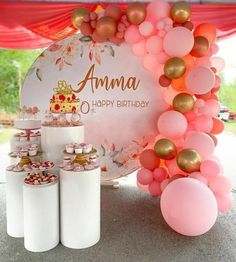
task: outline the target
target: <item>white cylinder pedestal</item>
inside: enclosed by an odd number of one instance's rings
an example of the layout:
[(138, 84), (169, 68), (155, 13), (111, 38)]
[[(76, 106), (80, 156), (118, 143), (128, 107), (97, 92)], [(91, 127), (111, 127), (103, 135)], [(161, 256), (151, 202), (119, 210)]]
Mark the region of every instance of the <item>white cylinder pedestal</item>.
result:
[(65, 148), (65, 145), (71, 143), (80, 143), (84, 142), (84, 126), (82, 125), (80, 126), (64, 127), (60, 127), (42, 126), (41, 135), (41, 142), (42, 150), (46, 159), (52, 161), (56, 164), (59, 164), (63, 159), (63, 152)]
[(7, 232), (9, 236), (16, 237), (24, 237), (24, 232), (23, 211), (23, 186), (24, 180), (28, 172), (20, 172), (6, 171), (6, 204), (7, 226)]
[(100, 167), (93, 170), (76, 172), (72, 171), (67, 171), (60, 169), (60, 204), (61, 226), (61, 243), (65, 246), (71, 248), (80, 249), (89, 247), (97, 243), (100, 238)]
[(32, 185), (24, 184), (23, 189), (24, 216), (24, 245), (27, 250), (34, 252), (43, 252), (51, 249), (57, 246), (59, 242), (59, 200), (58, 181), (52, 182), (54, 183), (43, 185)]

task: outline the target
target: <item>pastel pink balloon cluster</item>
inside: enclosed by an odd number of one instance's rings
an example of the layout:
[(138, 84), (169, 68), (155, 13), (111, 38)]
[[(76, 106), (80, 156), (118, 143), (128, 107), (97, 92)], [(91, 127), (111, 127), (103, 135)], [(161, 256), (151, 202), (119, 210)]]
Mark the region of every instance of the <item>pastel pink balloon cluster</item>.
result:
[[(147, 16), (144, 22), (137, 26), (133, 25), (127, 28), (125, 35), (125, 41), (130, 44), (135, 55), (143, 58), (143, 66), (159, 79), (159, 87), (162, 91), (163, 97), (167, 105), (168, 110), (163, 112), (157, 120), (158, 133), (156, 142), (163, 138), (167, 139), (173, 143), (176, 149), (176, 154), (170, 159), (163, 158), (152, 149), (145, 149), (140, 156), (141, 169), (137, 172), (137, 184), (141, 191), (149, 192), (153, 196), (159, 196), (171, 187), (172, 182), (181, 178), (185, 178), (178, 189), (178, 182), (173, 190), (170, 201), (163, 200), (161, 207), (164, 218), (171, 217), (166, 214), (177, 204), (181, 206), (183, 210), (188, 208), (188, 201), (180, 204), (176, 199), (178, 194), (187, 196), (191, 198), (190, 187), (194, 188), (196, 195), (204, 192), (206, 199), (199, 197), (191, 207), (189, 214), (196, 212), (200, 205), (212, 205), (213, 213), (205, 216), (205, 222), (199, 222), (199, 228), (192, 232), (187, 229), (188, 225), (179, 229), (172, 222), (168, 223), (177, 232), (187, 235), (200, 235), (210, 229), (216, 219), (215, 215), (214, 206), (221, 212), (228, 212), (232, 207), (232, 197), (231, 193), (232, 187), (230, 180), (223, 175), (223, 169), (218, 158), (214, 156), (217, 139), (216, 135), (220, 134), (224, 129), (224, 124), (216, 117), (220, 109), (217, 95), (221, 82), (216, 73), (224, 68), (224, 63), (221, 58), (214, 56), (218, 51), (218, 47), (215, 42), (216, 38), (216, 28), (212, 25), (205, 23), (199, 25), (193, 30), (175, 22), (171, 19), (169, 3), (155, 0), (147, 6)], [(185, 149), (189, 150), (199, 157), (200, 164), (192, 171), (186, 171), (178, 161), (179, 153)], [(187, 156), (183, 163), (191, 166), (191, 161)], [(179, 212), (179, 226), (181, 223), (181, 212)], [(200, 182), (193, 185), (193, 180)], [(172, 64), (167, 68), (170, 59)], [(212, 197), (214, 195), (216, 206)]]

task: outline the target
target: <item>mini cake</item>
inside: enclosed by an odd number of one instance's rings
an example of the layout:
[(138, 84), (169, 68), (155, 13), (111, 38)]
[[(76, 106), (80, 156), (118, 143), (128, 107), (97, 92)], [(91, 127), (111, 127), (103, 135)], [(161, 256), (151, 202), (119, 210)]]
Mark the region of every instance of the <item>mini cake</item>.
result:
[(73, 92), (71, 86), (66, 84), (66, 81), (58, 81), (58, 88), (57, 86), (54, 90), (56, 93), (53, 95), (51, 100), (50, 101), (50, 111), (54, 113), (70, 113), (77, 112), (79, 109), (79, 100)]

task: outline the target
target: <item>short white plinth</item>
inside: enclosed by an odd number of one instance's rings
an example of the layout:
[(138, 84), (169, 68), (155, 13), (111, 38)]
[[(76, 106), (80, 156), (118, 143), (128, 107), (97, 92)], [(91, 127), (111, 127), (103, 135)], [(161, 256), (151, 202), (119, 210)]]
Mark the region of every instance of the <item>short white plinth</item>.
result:
[(24, 216), (24, 244), (26, 249), (32, 252), (43, 252), (51, 249), (57, 246), (59, 242), (59, 202), (58, 181), (52, 182), (54, 183), (43, 185), (32, 185), (24, 184), (23, 189)]
[(65, 127), (56, 127), (44, 126), (42, 127), (41, 140), (42, 152), (43, 150), (45, 159), (52, 161), (56, 164), (58, 164), (62, 161), (63, 157), (63, 152), (65, 148), (65, 145), (69, 143), (80, 143), (84, 142), (84, 127), (82, 124), (81, 126)]
[(100, 167), (92, 170), (79, 172), (60, 170), (60, 204), (61, 226), (61, 243), (67, 247), (77, 249), (87, 248), (97, 243), (100, 238)]
[(28, 172), (20, 172), (6, 171), (6, 204), (7, 226), (7, 231), (8, 235), (14, 237), (18, 238), (20, 237), (24, 237), (24, 233), (23, 212), (23, 186), (24, 180)]

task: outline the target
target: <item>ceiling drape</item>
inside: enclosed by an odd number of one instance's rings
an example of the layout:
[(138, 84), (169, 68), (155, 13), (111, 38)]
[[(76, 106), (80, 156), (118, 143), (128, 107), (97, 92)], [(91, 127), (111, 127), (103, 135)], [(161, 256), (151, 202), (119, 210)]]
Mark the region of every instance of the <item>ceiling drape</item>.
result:
[[(97, 3), (72, 3), (38, 2), (0, 2), (0, 48), (23, 49), (33, 49), (46, 47), (52, 43), (76, 32), (76, 30), (73, 26), (70, 19), (73, 9), (83, 6), (92, 11), (97, 9)], [(218, 37), (222, 39), (236, 33), (236, 5), (232, 4), (206, 4), (202, 5), (196, 4), (192, 4), (192, 20), (195, 25), (204, 22), (215, 24), (219, 30), (218, 33)], [(101, 3), (100, 1), (99, 6), (105, 7), (110, 3)], [(127, 4), (121, 3), (122, 8), (125, 8)]]

